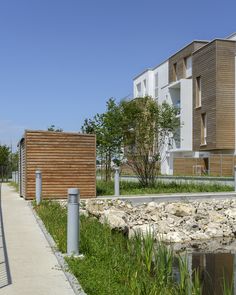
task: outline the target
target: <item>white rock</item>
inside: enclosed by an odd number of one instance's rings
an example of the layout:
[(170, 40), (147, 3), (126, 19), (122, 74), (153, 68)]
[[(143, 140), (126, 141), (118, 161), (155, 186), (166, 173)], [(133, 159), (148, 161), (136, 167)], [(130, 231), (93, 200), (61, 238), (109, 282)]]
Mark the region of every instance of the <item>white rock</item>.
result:
[(196, 210), (191, 204), (181, 203), (170, 203), (172, 204), (168, 204), (165, 209), (167, 213), (169, 213), (175, 215), (179, 217), (189, 216), (194, 214)]
[(156, 227), (155, 225), (145, 224), (143, 225), (137, 225), (132, 228), (129, 229), (129, 238), (133, 237), (136, 234), (141, 234), (142, 236), (146, 236), (144, 235), (150, 234), (154, 235), (156, 231)]
[(208, 239), (211, 237), (205, 233), (201, 232), (196, 232), (192, 234), (190, 234), (190, 238), (193, 240), (203, 240)]
[(223, 231), (219, 226), (219, 224), (213, 223), (209, 223), (205, 230), (205, 233), (211, 237), (223, 237)]
[(88, 217), (89, 215), (87, 211), (88, 210), (82, 209), (80, 209), (79, 212), (81, 216), (84, 215), (82, 216)]
[(222, 223), (227, 222), (227, 218), (223, 215), (215, 211), (209, 211), (209, 221), (215, 223)]
[(236, 218), (236, 208), (234, 208), (230, 209), (225, 210), (225, 212), (224, 212), (226, 216), (230, 217), (231, 218)]
[(146, 207), (146, 211), (150, 212), (156, 209), (157, 207), (157, 203), (155, 202), (149, 202)]
[(166, 234), (170, 232), (170, 223), (169, 225), (168, 221), (164, 220), (163, 221), (159, 221), (157, 224), (157, 227), (158, 233), (164, 234), (165, 232)]
[(86, 209), (90, 214), (95, 216), (97, 217), (101, 216), (101, 215), (104, 210), (104, 204), (102, 203), (97, 203), (93, 201), (87, 203)]
[(173, 243), (179, 243), (186, 242), (192, 240), (188, 236), (181, 232), (169, 232), (166, 236), (166, 241)]
[(103, 223), (108, 223), (109, 225), (112, 229), (125, 230), (127, 227), (127, 225), (123, 218), (117, 214), (113, 214), (113, 212), (108, 211), (100, 217), (100, 222)]

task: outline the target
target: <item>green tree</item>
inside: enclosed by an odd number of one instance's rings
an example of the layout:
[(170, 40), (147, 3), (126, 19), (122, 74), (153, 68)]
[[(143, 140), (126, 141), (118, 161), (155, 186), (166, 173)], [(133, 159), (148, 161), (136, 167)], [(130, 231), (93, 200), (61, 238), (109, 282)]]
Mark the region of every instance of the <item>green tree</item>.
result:
[(166, 103), (160, 105), (150, 97), (144, 97), (136, 98), (130, 101), (125, 101), (121, 102), (120, 106), (122, 117), (123, 140), (125, 157), (128, 165), (134, 172), (137, 176), (142, 186), (144, 187), (153, 185), (161, 164), (161, 152), (165, 144), (167, 137), (175, 130), (178, 125), (178, 120), (176, 117), (178, 110)]
[(110, 98), (106, 103), (106, 112), (101, 114), (97, 114), (91, 119), (86, 119), (82, 127), (82, 133), (96, 134), (97, 150), (97, 160), (101, 163), (102, 167), (105, 172), (105, 180), (108, 181), (111, 179), (112, 165), (112, 161), (118, 165), (119, 165), (121, 160), (122, 154), (122, 126), (121, 124), (122, 120), (122, 116), (120, 108), (118, 104), (116, 103), (114, 98)]
[(10, 163), (10, 153), (11, 155), (10, 148), (6, 145), (0, 145), (0, 173), (2, 180), (2, 182), (4, 178), (8, 178), (9, 169)]
[(47, 130), (49, 131), (56, 132), (63, 132), (63, 129), (61, 128), (59, 128), (52, 124), (50, 127), (49, 126)]
[(18, 152), (12, 152), (10, 156), (11, 166), (11, 170), (13, 171), (17, 171), (18, 169), (18, 165), (19, 157)]

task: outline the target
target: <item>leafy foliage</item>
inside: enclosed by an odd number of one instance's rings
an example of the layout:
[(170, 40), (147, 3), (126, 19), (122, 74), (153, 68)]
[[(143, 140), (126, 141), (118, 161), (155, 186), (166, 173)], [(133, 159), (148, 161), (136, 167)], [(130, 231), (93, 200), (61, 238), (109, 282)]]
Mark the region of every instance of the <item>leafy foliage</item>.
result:
[(116, 103), (114, 99), (110, 98), (106, 104), (106, 112), (102, 114), (97, 114), (91, 119), (86, 119), (82, 127), (82, 132), (90, 134), (96, 134), (97, 146), (97, 154), (99, 161), (104, 168), (105, 172), (105, 180), (107, 181), (111, 179), (111, 166), (112, 162), (119, 164), (121, 159), (122, 151), (122, 135), (121, 120), (122, 120), (120, 108)]
[(135, 173), (143, 187), (153, 185), (156, 176), (157, 176), (161, 161), (162, 151), (165, 145), (166, 140), (170, 133), (174, 131), (178, 125), (178, 120), (176, 119), (177, 109), (165, 103), (161, 105), (147, 95), (146, 97), (140, 97), (130, 101), (125, 101), (121, 102), (121, 108), (123, 120), (123, 139), (125, 150), (125, 156), (127, 160), (127, 163)]
[(94, 133), (97, 137), (97, 155), (102, 167), (101, 171), (105, 170), (105, 181), (111, 181), (111, 165), (114, 163), (119, 166), (121, 162), (125, 158), (127, 163), (136, 174), (142, 186), (146, 187), (153, 184), (156, 175), (160, 166), (161, 156), (161, 151), (169, 134), (174, 131), (178, 124), (178, 120), (176, 118), (177, 110), (166, 103), (160, 105), (154, 100), (150, 96), (132, 99), (131, 101), (123, 101), (117, 104), (113, 98), (109, 99), (106, 105), (106, 112), (101, 114), (97, 114), (91, 119), (86, 119), (82, 127), (82, 132), (87, 133)]
[(63, 132), (63, 129), (55, 126), (55, 125), (52, 124), (50, 127), (49, 126), (47, 130), (49, 131), (56, 132)]
[(11, 161), (10, 158), (11, 153), (10, 148), (6, 145), (0, 145), (0, 175), (3, 181), (4, 178), (8, 178), (8, 173), (9, 175)]
[(11, 165), (11, 170), (13, 171), (17, 171), (18, 169), (18, 165), (19, 157), (18, 152), (13, 152), (15, 153), (11, 153), (10, 157)]

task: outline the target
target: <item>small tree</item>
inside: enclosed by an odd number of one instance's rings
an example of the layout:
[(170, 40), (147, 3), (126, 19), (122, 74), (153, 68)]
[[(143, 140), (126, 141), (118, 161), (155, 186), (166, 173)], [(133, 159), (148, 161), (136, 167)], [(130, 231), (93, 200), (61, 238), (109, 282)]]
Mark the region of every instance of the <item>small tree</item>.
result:
[(105, 172), (105, 180), (107, 181), (111, 180), (112, 161), (119, 165), (121, 159), (122, 151), (122, 128), (121, 124), (122, 120), (120, 106), (116, 104), (115, 99), (111, 98), (106, 102), (106, 112), (101, 114), (97, 114), (91, 119), (86, 119), (82, 127), (82, 132), (85, 133), (96, 134), (97, 150), (97, 158)]
[(150, 97), (147, 96), (134, 99), (134, 100), (121, 102), (122, 122), (124, 147), (127, 163), (137, 176), (142, 186), (147, 187), (145, 186), (153, 185), (159, 169), (161, 161), (162, 150), (165, 144), (166, 138), (172, 132), (173, 132), (178, 125), (178, 121), (176, 117), (177, 111), (175, 108), (165, 103), (160, 105)]
[(8, 178), (9, 169), (10, 163), (10, 148), (6, 145), (0, 145), (0, 171), (2, 180), (2, 182), (5, 177)]
[(50, 125), (52, 126), (48, 127), (47, 131), (48, 129), (48, 131), (57, 132), (63, 132), (63, 129), (61, 128), (56, 127), (55, 125)]

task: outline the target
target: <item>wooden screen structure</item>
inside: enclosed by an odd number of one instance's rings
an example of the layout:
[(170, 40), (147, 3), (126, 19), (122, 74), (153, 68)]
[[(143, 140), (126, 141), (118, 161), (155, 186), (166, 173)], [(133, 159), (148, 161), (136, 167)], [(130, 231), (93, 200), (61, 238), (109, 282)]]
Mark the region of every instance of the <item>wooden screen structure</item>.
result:
[(236, 157), (231, 154), (212, 154), (207, 158), (192, 158), (182, 157), (174, 158), (174, 175), (184, 176), (193, 175), (200, 175), (204, 174), (204, 171), (208, 171), (208, 176), (230, 177), (234, 176), (234, 167), (236, 164)]
[(35, 171), (40, 170), (42, 174), (42, 198), (49, 199), (66, 198), (68, 188), (76, 187), (80, 189), (80, 194), (81, 198), (91, 198), (96, 196), (96, 140), (95, 135), (82, 134), (78, 133), (60, 132), (26, 130), (24, 136), (19, 143), (19, 169), (20, 173), (19, 177), (20, 191), (20, 195), (26, 199), (35, 199)]

